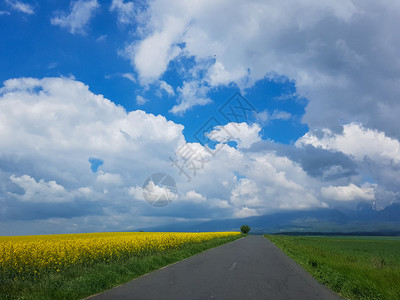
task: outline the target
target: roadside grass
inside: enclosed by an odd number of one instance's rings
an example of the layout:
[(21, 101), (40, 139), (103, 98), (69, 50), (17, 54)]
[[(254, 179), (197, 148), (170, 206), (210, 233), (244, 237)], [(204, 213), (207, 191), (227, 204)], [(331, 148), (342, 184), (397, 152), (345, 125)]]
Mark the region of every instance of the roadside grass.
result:
[(242, 237), (241, 235), (210, 239), (205, 242), (186, 244), (179, 248), (149, 255), (135, 256), (122, 260), (103, 263), (98, 263), (87, 266), (75, 266), (61, 272), (48, 274), (35, 279), (20, 279), (14, 280), (0, 277), (0, 299), (80, 299), (107, 290), (165, 266), (189, 257), (211, 248), (230, 242)]
[(296, 261), (315, 278), (343, 297), (349, 299), (400, 299), (400, 239), (396, 238), (382, 237), (316, 237), (264, 235), (290, 257)]

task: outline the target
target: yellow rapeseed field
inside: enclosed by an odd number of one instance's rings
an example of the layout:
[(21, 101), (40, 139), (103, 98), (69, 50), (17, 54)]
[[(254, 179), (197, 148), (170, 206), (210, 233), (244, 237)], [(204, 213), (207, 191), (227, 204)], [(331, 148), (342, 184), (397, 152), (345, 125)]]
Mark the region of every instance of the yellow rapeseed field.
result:
[(30, 278), (40, 276), (41, 273), (58, 272), (71, 266), (80, 265), (88, 265), (99, 262), (106, 262), (116, 260), (124, 259), (128, 257), (144, 255), (158, 252), (162, 252), (169, 249), (178, 248), (187, 243), (192, 243), (201, 242), (215, 238), (241, 234), (238, 232), (217, 232), (195, 233), (156, 233), (134, 232), (122, 232), (118, 233), (98, 233), (31, 236), (0, 237), (0, 276), (15, 278), (25, 277)]

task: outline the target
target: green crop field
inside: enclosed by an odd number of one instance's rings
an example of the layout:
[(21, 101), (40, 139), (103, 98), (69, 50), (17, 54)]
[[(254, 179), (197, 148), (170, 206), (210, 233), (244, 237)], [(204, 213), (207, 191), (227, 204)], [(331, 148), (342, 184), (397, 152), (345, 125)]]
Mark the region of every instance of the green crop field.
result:
[(345, 298), (350, 299), (400, 299), (400, 238), (394, 237), (321, 237), (286, 236), (266, 235), (275, 245), (282, 249), (285, 253), (296, 261), (315, 278)]

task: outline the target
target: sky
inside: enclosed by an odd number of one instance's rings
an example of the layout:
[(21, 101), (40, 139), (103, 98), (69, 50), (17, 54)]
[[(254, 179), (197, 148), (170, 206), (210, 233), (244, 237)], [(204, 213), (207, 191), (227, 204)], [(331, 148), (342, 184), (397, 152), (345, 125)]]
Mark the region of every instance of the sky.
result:
[[(0, 0), (0, 235), (12, 235), (134, 230), (178, 222), (199, 221), (256, 216), (283, 211), (325, 208), (354, 210), (360, 202), (373, 203), (377, 210), (400, 201), (400, 52), (400, 2), (363, 0), (300, 0), (295, 2), (287, 0), (207, 0), (177, 1), (79, 0), (74, 1)], [(159, 206), (155, 195), (162, 195)]]

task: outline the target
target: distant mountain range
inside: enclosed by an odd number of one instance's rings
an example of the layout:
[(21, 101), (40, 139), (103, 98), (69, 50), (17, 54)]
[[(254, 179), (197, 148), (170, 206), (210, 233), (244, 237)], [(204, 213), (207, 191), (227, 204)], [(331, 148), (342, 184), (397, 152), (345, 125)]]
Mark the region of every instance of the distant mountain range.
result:
[(251, 226), (251, 233), (286, 233), (284, 232), (299, 233), (304, 232), (311, 233), (315, 232), (328, 233), (338, 232), (345, 233), (357, 232), (362, 233), (400, 233), (400, 203), (391, 204), (382, 210), (374, 210), (371, 205), (361, 202), (356, 211), (342, 211), (335, 209), (319, 209), (300, 211), (288, 211), (259, 216), (236, 219), (215, 220), (206, 222), (180, 222), (158, 227), (144, 228), (140, 230), (147, 231), (168, 231), (172, 232), (187, 231), (193, 232), (200, 231), (224, 231), (239, 230), (240, 226), (244, 224)]

